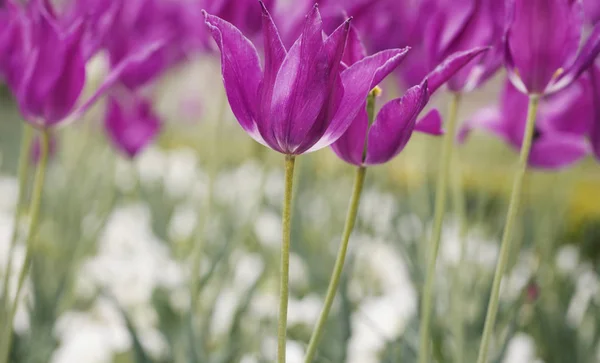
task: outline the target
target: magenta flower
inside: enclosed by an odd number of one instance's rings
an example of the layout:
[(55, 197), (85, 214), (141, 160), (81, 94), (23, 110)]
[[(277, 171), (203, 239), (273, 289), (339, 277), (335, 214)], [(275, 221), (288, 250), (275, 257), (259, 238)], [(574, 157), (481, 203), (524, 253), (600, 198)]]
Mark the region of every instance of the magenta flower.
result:
[[(529, 161), (530, 165), (537, 168), (556, 169), (568, 166), (578, 161), (590, 153), (590, 148), (586, 138), (592, 124), (594, 116), (594, 107), (590, 93), (590, 82), (583, 78), (559, 92), (541, 99)], [(528, 96), (518, 91), (511, 82), (506, 82), (499, 107), (493, 107), (482, 109), (466, 122), (459, 135), (459, 141), (464, 141), (472, 129), (482, 129), (501, 138), (516, 150), (520, 149), (523, 141), (528, 104)]]
[(370, 90), (375, 86), (398, 65), (406, 53), (406, 49), (387, 50), (366, 58), (345, 69), (342, 60), (349, 29), (349, 21), (345, 22), (328, 37), (324, 37), (321, 16), (316, 6), (308, 13), (301, 36), (289, 50), (285, 48), (268, 11), (263, 4), (264, 69), (261, 68), (258, 55), (254, 46), (239, 30), (229, 23), (213, 15), (205, 14), (206, 21), (221, 52), (223, 78), (228, 99), (233, 112), (243, 129), (255, 140), (281, 153), (295, 155), (324, 148), (337, 140), (346, 130), (359, 112)]
[(68, 27), (63, 24), (46, 1), (32, 1), (23, 6), (8, 0), (4, 16), (0, 16), (0, 29), (6, 29), (0, 37), (0, 73), (15, 96), (25, 120), (37, 127), (49, 127), (58, 125), (69, 119), (79, 117), (116, 82), (125, 70), (135, 67), (153, 54), (160, 44), (156, 43), (149, 44), (123, 60), (107, 77), (104, 82), (93, 95), (79, 106), (77, 105), (85, 83), (85, 60), (82, 43), (85, 38), (86, 22), (87, 18), (82, 16), (81, 20), (72, 22)]
[(431, 70), (453, 53), (483, 46), (490, 46), (491, 49), (475, 61), (464, 67), (453, 77), (447, 82), (448, 88), (455, 92), (467, 92), (473, 90), (495, 74), (502, 64), (502, 42), (504, 15), (504, 7), (502, 1), (496, 0), (435, 0), (431, 15), (424, 34), (427, 54)]
[(132, 159), (149, 144), (156, 136), (160, 129), (160, 123), (159, 119), (153, 112), (150, 102), (135, 93), (129, 94), (119, 94), (118, 97), (110, 96), (108, 102), (108, 108), (105, 117), (105, 128), (109, 138), (117, 149)]
[[(257, 5), (257, 0), (204, 0), (203, 7), (208, 13), (218, 17), (232, 24), (244, 34), (250, 37), (260, 32), (262, 23), (261, 20), (261, 9)], [(263, 0), (264, 6), (270, 11), (273, 9), (276, 2), (275, 0)]]
[[(402, 80), (403, 85), (417, 85), (428, 72), (427, 65), (423, 60), (423, 30), (429, 16), (431, 0), (323, 0), (319, 3), (325, 26), (325, 30), (328, 34), (333, 31), (342, 18), (349, 16), (353, 18), (353, 24), (362, 36), (369, 54), (392, 48), (410, 47), (411, 51), (406, 56), (402, 66), (396, 72)], [(305, 13), (310, 9), (314, 1), (310, 0), (297, 0), (287, 9), (277, 8), (276, 19), (282, 30), (285, 44), (292, 44), (301, 31)]]
[(583, 48), (578, 52), (583, 23), (583, 17), (581, 1), (569, 0), (507, 0), (507, 20), (504, 44), (505, 60), (506, 66), (510, 79), (519, 91), (530, 94), (543, 94), (552, 93), (566, 87), (579, 77), (592, 63), (594, 59), (600, 51), (600, 25), (596, 26)]
[(583, 0), (584, 12), (585, 17), (587, 21), (591, 24), (596, 24), (599, 20), (600, 22), (600, 1), (596, 0)]
[(205, 42), (205, 27), (202, 22), (201, 8), (203, 4), (198, 0), (183, 0), (179, 1), (163, 0), (125, 0), (119, 10), (117, 20), (113, 25), (109, 35), (106, 39), (105, 46), (108, 51), (111, 67), (117, 67), (126, 58), (151, 44), (161, 43), (160, 47), (143, 62), (138, 63), (135, 67), (128, 67), (121, 75), (120, 82), (131, 90), (145, 86), (160, 77), (164, 72), (182, 62), (191, 54), (202, 50)]
[(85, 28), (82, 33), (81, 50), (83, 57), (86, 61), (96, 54), (105, 45), (108, 38), (119, 17), (124, 0), (70, 0), (62, 4), (64, 8), (61, 13), (58, 19), (63, 25), (68, 26), (78, 23), (85, 19), (83, 25)]
[[(428, 102), (431, 94), (458, 72), (474, 58), (485, 52), (488, 48), (476, 48), (470, 51), (456, 53), (447, 58), (447, 60), (430, 73), (422, 83), (409, 89), (403, 97), (390, 101), (383, 106), (375, 118), (373, 124), (370, 126), (365, 102), (363, 102), (361, 110), (348, 129), (332, 146), (333, 151), (344, 161), (357, 166), (367, 166), (380, 164), (390, 161), (403, 150), (415, 130), (432, 135), (442, 135), (442, 122), (438, 111), (434, 109), (417, 123), (417, 118)], [(349, 40), (348, 48), (355, 50), (354, 54), (356, 58), (362, 48), (357, 37), (352, 36)]]

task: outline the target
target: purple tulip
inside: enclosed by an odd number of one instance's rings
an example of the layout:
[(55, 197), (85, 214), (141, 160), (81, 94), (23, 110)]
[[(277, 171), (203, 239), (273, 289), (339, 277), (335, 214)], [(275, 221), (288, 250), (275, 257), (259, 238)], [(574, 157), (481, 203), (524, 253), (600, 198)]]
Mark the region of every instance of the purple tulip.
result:
[(110, 140), (117, 149), (132, 159), (147, 146), (156, 136), (160, 130), (160, 123), (159, 119), (153, 112), (150, 102), (135, 93), (127, 95), (119, 94), (118, 98), (111, 95), (108, 101), (108, 108), (105, 117), (105, 128)]
[(203, 4), (198, 0), (184, 0), (180, 1), (162, 0), (125, 0), (119, 10), (118, 16), (106, 40), (105, 45), (108, 51), (111, 67), (116, 67), (126, 58), (151, 44), (159, 42), (163, 45), (143, 62), (139, 63), (134, 67), (130, 67), (122, 73), (120, 80), (122, 84), (132, 90), (145, 86), (162, 75), (167, 70), (185, 60), (189, 54), (202, 50), (206, 29), (202, 22), (201, 8)]
[(596, 0), (583, 0), (584, 12), (585, 17), (587, 21), (591, 24), (595, 24), (600, 21), (600, 1)]
[(503, 2), (496, 0), (435, 0), (431, 16), (425, 31), (426, 52), (432, 69), (445, 60), (450, 54), (482, 46), (491, 46), (491, 50), (477, 60), (464, 67), (451, 79), (447, 83), (449, 90), (456, 92), (467, 92), (473, 90), (495, 74), (502, 64), (502, 43), (504, 12)]
[(207, 24), (221, 52), (222, 72), (227, 96), (233, 112), (243, 129), (258, 142), (284, 154), (296, 155), (324, 148), (337, 140), (348, 128), (359, 112), (369, 92), (373, 88), (398, 65), (406, 53), (407, 49), (394, 49), (381, 52), (358, 62), (346, 69), (341, 61), (350, 27), (348, 20), (328, 37), (324, 37), (321, 16), (316, 6), (308, 13), (301, 36), (288, 51), (285, 47), (269, 13), (263, 4), (264, 71), (254, 45), (233, 25), (213, 15), (205, 14)]
[[(261, 18), (262, 14), (256, 0), (204, 0), (203, 8), (209, 13), (222, 19), (232, 24), (247, 36), (251, 37), (260, 32), (262, 23)], [(270, 12), (274, 7), (276, 0), (263, 0), (264, 5)]]
[[(439, 112), (434, 109), (417, 123), (417, 118), (428, 102), (431, 94), (458, 72), (474, 58), (485, 52), (488, 48), (476, 48), (470, 51), (456, 53), (447, 58), (447, 60), (430, 73), (422, 83), (409, 89), (401, 98), (395, 99), (385, 104), (376, 116), (372, 125), (370, 125), (365, 102), (363, 104), (361, 110), (348, 129), (332, 146), (333, 151), (344, 161), (357, 166), (367, 166), (381, 164), (389, 161), (401, 152), (408, 142), (414, 130), (433, 135), (442, 135), (442, 122)], [(359, 44), (351, 44), (357, 42), (359, 38), (350, 38), (348, 48), (353, 49), (362, 49)]]
[[(539, 107), (534, 136), (530, 155), (529, 164), (533, 167), (548, 169), (557, 169), (571, 165), (588, 155), (590, 151), (586, 138), (592, 124), (594, 116), (594, 107), (590, 93), (590, 81), (582, 78), (575, 83), (559, 92), (541, 99)], [(459, 135), (459, 141), (464, 141), (472, 129), (482, 129), (497, 135), (515, 149), (519, 150), (523, 142), (528, 104), (528, 96), (518, 91), (511, 82), (506, 82), (499, 107), (485, 108), (474, 115), (463, 127)]]
[(504, 42), (505, 61), (510, 79), (519, 91), (530, 94), (546, 94), (555, 92), (567, 86), (577, 79), (592, 63), (594, 59), (600, 51), (600, 25), (596, 26), (583, 48), (578, 54), (583, 22), (583, 17), (581, 1), (571, 0), (507, 0), (507, 21)]
[(157, 42), (148, 44), (123, 60), (107, 77), (104, 82), (93, 95), (79, 106), (77, 105), (85, 83), (85, 60), (82, 43), (85, 36), (87, 18), (82, 16), (78, 21), (70, 22), (68, 26), (58, 17), (48, 2), (41, 0), (28, 2), (24, 7), (12, 1), (8, 1), (4, 16), (0, 16), (0, 29), (6, 29), (0, 37), (0, 73), (15, 96), (25, 120), (37, 127), (50, 127), (58, 125), (68, 119), (80, 117), (100, 97), (113, 85), (118, 81), (122, 73), (128, 69), (134, 68), (152, 55), (161, 44)]

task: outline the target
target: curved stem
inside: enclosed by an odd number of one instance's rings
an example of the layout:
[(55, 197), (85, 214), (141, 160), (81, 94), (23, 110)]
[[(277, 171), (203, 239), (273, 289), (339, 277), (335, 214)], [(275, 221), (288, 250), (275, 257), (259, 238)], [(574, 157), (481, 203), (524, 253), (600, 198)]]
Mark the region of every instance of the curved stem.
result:
[(29, 210), (30, 222), (26, 242), (26, 252), (24, 261), (18, 278), (16, 294), (11, 306), (6, 324), (0, 351), (0, 363), (6, 363), (10, 354), (13, 332), (13, 323), (24, 282), (30, 266), (34, 248), (34, 241), (37, 230), (39, 219), (39, 214), (42, 195), (48, 158), (50, 134), (48, 129), (41, 130), (40, 151), (40, 157), (35, 176), (31, 200)]
[(23, 125), (22, 136), (19, 155), (18, 174), (18, 184), (19, 186), (17, 200), (14, 211), (13, 220), (13, 228), (11, 234), (11, 239), (7, 256), (7, 264), (3, 278), (3, 288), (1, 297), (4, 299), (5, 307), (3, 314), (8, 314), (10, 307), (9, 301), (10, 281), (9, 276), (11, 275), (13, 260), (12, 258), (18, 237), (18, 229), (20, 225), (20, 219), (22, 206), (26, 193), (27, 176), (30, 163), (31, 151), (31, 145), (33, 133), (33, 129), (25, 123)]
[(437, 184), (433, 227), (430, 246), (429, 244), (430, 252), (427, 262), (427, 267), (426, 278), (422, 296), (420, 334), (419, 363), (429, 363), (429, 343), (433, 296), (433, 290), (435, 279), (435, 270), (437, 257), (439, 250), (443, 220), (445, 212), (447, 196), (448, 182), (452, 157), (457, 119), (458, 108), (460, 101), (460, 94), (454, 93), (451, 98), (446, 132), (444, 136), (442, 153)]
[(323, 308), (309, 342), (305, 359), (305, 363), (310, 363), (314, 358), (328, 316), (336, 294), (345, 261), (349, 240), (353, 230), (355, 223), (366, 172), (366, 167), (357, 167), (352, 196), (349, 206), (341, 242), (328, 288)]
[(498, 311), (500, 284), (507, 265), (513, 240), (512, 235), (520, 204), (523, 187), (524, 178), (526, 174), (531, 146), (533, 139), (536, 118), (539, 99), (539, 95), (530, 95), (527, 119), (524, 137), (519, 160), (519, 167), (514, 177), (512, 192), (503, 234), (499, 259), (496, 266), (488, 308), (477, 363), (486, 363), (490, 341)]
[(295, 156), (291, 155), (286, 155), (285, 160), (285, 186), (283, 207), (282, 216), (282, 240), (281, 261), (280, 284), (280, 296), (278, 326), (278, 338), (277, 363), (285, 363), (286, 359), (286, 344), (287, 322), (288, 301), (289, 289), (289, 263), (290, 247), (291, 225), (291, 212), (292, 196), (293, 178), (295, 162)]

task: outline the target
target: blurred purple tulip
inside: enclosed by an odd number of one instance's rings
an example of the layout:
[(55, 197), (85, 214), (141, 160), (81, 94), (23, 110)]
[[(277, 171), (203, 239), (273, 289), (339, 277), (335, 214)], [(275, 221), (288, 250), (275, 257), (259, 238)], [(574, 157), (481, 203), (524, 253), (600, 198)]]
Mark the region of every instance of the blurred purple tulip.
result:
[(362, 60), (345, 69), (342, 59), (350, 27), (349, 20), (341, 25), (328, 37), (324, 37), (322, 20), (316, 5), (307, 15), (302, 34), (290, 49), (286, 49), (268, 11), (263, 4), (263, 33), (265, 50), (263, 71), (255, 47), (240, 31), (231, 24), (215, 16), (206, 14), (206, 21), (221, 52), (222, 70), (226, 92), (232, 111), (245, 131), (258, 142), (284, 154), (296, 155), (324, 148), (336, 141), (347, 129), (360, 111), (369, 92), (400, 63), (406, 53), (407, 49), (395, 49), (384, 51)]
[(116, 67), (126, 58), (151, 44), (161, 43), (161, 47), (143, 62), (138, 63), (135, 67), (130, 67), (123, 71), (120, 80), (122, 84), (132, 90), (145, 86), (162, 75), (167, 70), (185, 60), (188, 55), (201, 51), (206, 41), (206, 28), (203, 23), (201, 14), (202, 4), (201, 0), (183, 0), (179, 1), (163, 0), (124, 0), (116, 19), (105, 42), (109, 57), (111, 67)]
[(507, 19), (504, 43), (505, 62), (510, 79), (519, 91), (530, 94), (546, 94), (556, 92), (574, 82), (593, 62), (600, 50), (600, 25), (597, 25), (583, 47), (578, 53), (583, 24), (582, 1), (574, 0), (507, 0)]
[[(365, 102), (363, 102), (361, 110), (348, 129), (332, 146), (333, 151), (344, 161), (357, 166), (367, 166), (380, 164), (390, 161), (402, 151), (410, 139), (414, 131), (435, 135), (443, 134), (441, 117), (438, 111), (434, 109), (425, 116), (421, 121), (417, 122), (417, 118), (428, 102), (431, 95), (473, 59), (487, 50), (487, 48), (476, 48), (470, 51), (455, 53), (428, 75), (422, 83), (409, 89), (402, 97), (388, 102), (383, 106), (370, 125)], [(349, 38), (348, 49), (362, 49), (359, 44), (351, 44), (359, 41), (358, 38)]]
[[(582, 78), (568, 87), (550, 96), (543, 97), (540, 102), (535, 132), (530, 155), (529, 164), (533, 167), (548, 169), (559, 169), (570, 165), (580, 160), (590, 153), (590, 148), (586, 138), (592, 124), (594, 116), (594, 107), (590, 93), (590, 81)], [(505, 85), (499, 107), (493, 107), (482, 109), (465, 123), (459, 134), (459, 141), (464, 141), (470, 132), (474, 129), (482, 129), (497, 135), (515, 149), (519, 150), (523, 141), (528, 105), (528, 96), (516, 89), (512, 83), (507, 81)]]
[(160, 122), (158, 117), (154, 114), (150, 103), (148, 100), (141, 97), (136, 93), (132, 93), (128, 95), (120, 94), (118, 98), (112, 95), (109, 97), (106, 115), (105, 116), (105, 129), (114, 146), (120, 151), (130, 158), (133, 158), (147, 146), (157, 135), (160, 130)]
[(504, 15), (504, 7), (502, 1), (494, 0), (435, 0), (432, 9), (432, 13), (425, 31), (425, 46), (431, 69), (433, 69), (450, 55), (456, 52), (483, 46), (491, 46), (490, 50), (473, 62), (463, 68), (447, 82), (448, 88), (455, 92), (470, 92), (495, 74), (502, 64), (502, 42)]
[(584, 12), (585, 17), (587, 21), (591, 24), (595, 24), (599, 22), (600, 20), (600, 1), (596, 0), (583, 0)]
[[(203, 7), (208, 13), (218, 17), (232, 24), (242, 32), (246, 37), (251, 37), (260, 32), (262, 24), (261, 19), (261, 9), (257, 4), (258, 0), (204, 0)], [(264, 6), (270, 11), (272, 11), (276, 2), (275, 0), (263, 0)]]
[(125, 70), (134, 68), (154, 53), (159, 46), (158, 42), (148, 44), (124, 59), (107, 77), (104, 82), (93, 95), (79, 106), (77, 104), (86, 81), (85, 67), (86, 61), (83, 52), (87, 17), (82, 15), (77, 21), (65, 22), (54, 10), (46, 0), (33, 0), (22, 6), (14, 1), (9, 0), (0, 17), (0, 29), (5, 29), (0, 36), (0, 73), (15, 96), (25, 120), (38, 128), (55, 126), (70, 118), (80, 116), (117, 81)]
[[(402, 79), (404, 85), (418, 85), (428, 71), (427, 66), (423, 61), (423, 28), (429, 13), (429, 6), (432, 0), (321, 0), (318, 5), (322, 15), (326, 33), (330, 34), (342, 20), (349, 16), (353, 18), (353, 25), (360, 33), (370, 54), (387, 49), (407, 47), (412, 48), (403, 61), (403, 66), (398, 68), (397, 72)], [(277, 7), (276, 21), (280, 27), (284, 44), (291, 45), (301, 32), (305, 14), (315, 2), (312, 0), (300, 0), (292, 2), (288, 8)]]

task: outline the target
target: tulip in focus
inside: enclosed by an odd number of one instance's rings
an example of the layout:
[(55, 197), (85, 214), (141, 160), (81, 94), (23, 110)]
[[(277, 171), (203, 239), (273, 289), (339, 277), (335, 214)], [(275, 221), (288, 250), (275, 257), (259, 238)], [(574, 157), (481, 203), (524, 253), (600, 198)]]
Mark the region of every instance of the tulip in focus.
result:
[(255, 140), (283, 154), (297, 155), (327, 147), (338, 139), (348, 128), (361, 109), (370, 90), (374, 87), (400, 63), (408, 49), (390, 49), (366, 58), (345, 69), (342, 60), (350, 27), (349, 20), (341, 25), (328, 38), (323, 36), (323, 25), (319, 11), (315, 5), (307, 16), (302, 33), (289, 50), (284, 45), (269, 13), (263, 4), (264, 64), (262, 68), (254, 45), (233, 25), (213, 15), (206, 14), (206, 21), (221, 52), (223, 78), (228, 99), (232, 110), (243, 129)]

